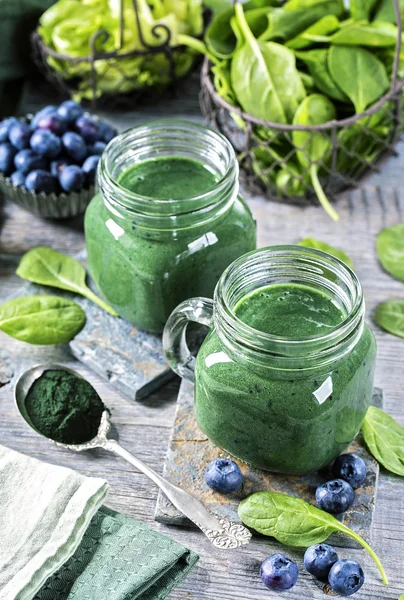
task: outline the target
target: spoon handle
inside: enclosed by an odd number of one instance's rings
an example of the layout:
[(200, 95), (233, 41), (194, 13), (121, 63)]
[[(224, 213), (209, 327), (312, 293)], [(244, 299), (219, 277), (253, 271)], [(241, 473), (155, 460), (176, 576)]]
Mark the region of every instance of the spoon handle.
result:
[(220, 548), (227, 549), (233, 549), (248, 544), (251, 538), (251, 532), (240, 524), (234, 523), (224, 517), (217, 517), (211, 512), (194, 496), (169, 482), (137, 458), (124, 449), (114, 440), (106, 440), (102, 445), (103, 448), (112, 452), (120, 456), (152, 480), (165, 494), (175, 507), (198, 527), (199, 527), (213, 545)]

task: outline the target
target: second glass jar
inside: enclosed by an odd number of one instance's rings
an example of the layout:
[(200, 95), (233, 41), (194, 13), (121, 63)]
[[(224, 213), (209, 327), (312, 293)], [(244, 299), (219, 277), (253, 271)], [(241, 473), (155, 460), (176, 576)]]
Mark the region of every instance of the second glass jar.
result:
[[(98, 174), (98, 193), (91, 202), (84, 217), (89, 270), (103, 296), (119, 314), (142, 329), (157, 332), (162, 331), (169, 314), (182, 300), (199, 295), (211, 297), (216, 284), (224, 269), (235, 259), (256, 247), (256, 228), (251, 212), (238, 194), (238, 164), (233, 150), (228, 140), (213, 130), (191, 122), (164, 120), (131, 129), (116, 137), (108, 146), (101, 159)], [(156, 193), (151, 196), (143, 195), (122, 185), (133, 166), (147, 164), (155, 170)], [(189, 179), (185, 168), (178, 175), (182, 197), (159, 197), (159, 180), (162, 188), (166, 184), (164, 170), (167, 166), (167, 159), (184, 159), (184, 167), (190, 164)], [(193, 165), (205, 168), (212, 182), (208, 189), (196, 188), (192, 176)]]

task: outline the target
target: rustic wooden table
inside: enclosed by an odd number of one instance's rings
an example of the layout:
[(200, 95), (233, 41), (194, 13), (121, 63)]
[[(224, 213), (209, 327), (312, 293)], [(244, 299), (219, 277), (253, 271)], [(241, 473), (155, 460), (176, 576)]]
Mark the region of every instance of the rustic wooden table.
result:
[[(280, 549), (276, 543), (265, 538), (256, 539), (242, 551), (222, 551), (214, 549), (198, 531), (160, 525), (153, 518), (158, 489), (144, 476), (134, 471), (118, 458), (99, 452), (77, 455), (53, 447), (27, 429), (14, 408), (11, 385), (0, 388), (0, 443), (46, 461), (74, 468), (86, 475), (104, 476), (111, 485), (107, 505), (144, 522), (200, 553), (200, 562), (183, 584), (170, 594), (172, 600), (262, 600), (280, 596), (265, 589), (259, 579), (259, 564), (265, 557)], [(397, 186), (403, 181), (403, 157), (391, 158), (383, 167), (381, 174), (368, 180), (361, 190), (346, 194), (337, 202), (342, 221), (333, 224), (319, 206), (300, 207), (271, 203), (261, 197), (245, 195), (258, 223), (259, 246), (296, 242), (306, 236), (313, 236), (343, 248), (351, 255), (364, 288), (369, 321), (376, 305), (383, 300), (404, 297), (404, 285), (385, 274), (378, 264), (375, 251), (375, 236), (384, 227), (404, 220), (404, 195)], [(0, 361), (2, 352), (10, 353), (18, 360), (29, 358), (58, 360), (76, 369), (90, 380), (113, 410), (113, 418), (123, 445), (161, 473), (174, 415), (178, 383), (174, 381), (148, 398), (146, 402), (136, 404), (118, 395), (115, 390), (75, 360), (64, 347), (36, 348), (18, 342), (0, 333)], [(364, 565), (367, 583), (355, 597), (359, 600), (397, 600), (404, 591), (404, 480), (382, 470), (376, 506), (373, 535), (373, 545), (383, 561), (390, 579), (390, 587), (383, 586), (375, 565), (364, 551), (347, 549), (340, 552), (341, 557), (355, 557)], [(6, 202), (0, 227), (0, 301), (19, 288), (21, 281), (13, 274), (20, 256), (29, 249), (40, 244), (73, 254), (84, 247), (82, 219), (71, 222), (53, 222), (41, 220)], [(378, 358), (376, 385), (384, 389), (386, 409), (404, 425), (404, 340), (385, 333), (373, 325), (378, 341)], [(202, 120), (199, 109), (197, 91), (198, 85), (196, 80), (179, 98), (163, 101), (159, 105), (108, 117), (121, 129), (161, 116)], [(298, 584), (284, 595), (285, 600), (322, 600), (324, 595), (307, 572), (301, 567)], [(30, 100), (29, 110), (34, 110), (49, 101), (49, 97), (39, 96)], [(302, 567), (303, 550), (286, 549), (286, 553)]]

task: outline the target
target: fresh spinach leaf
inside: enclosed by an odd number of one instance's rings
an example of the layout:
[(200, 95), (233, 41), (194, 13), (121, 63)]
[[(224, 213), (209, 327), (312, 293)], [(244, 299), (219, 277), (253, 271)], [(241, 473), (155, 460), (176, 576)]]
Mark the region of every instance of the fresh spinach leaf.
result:
[(350, 99), (354, 105), (357, 113), (361, 113), (370, 105), (377, 100), (389, 89), (390, 83), (383, 63), (375, 56), (365, 48), (345, 46), (333, 46), (329, 48), (328, 57), (328, 65), (330, 74), (335, 83)]
[(342, 250), (326, 243), (312, 238), (305, 238), (299, 242), (298, 245), (311, 248), (317, 249), (327, 253), (338, 258), (353, 270), (354, 266), (352, 261), (348, 255)]
[(379, 326), (388, 332), (398, 337), (404, 338), (404, 300), (393, 300), (391, 301), (387, 301), (378, 305), (374, 314), (374, 320)]
[[(377, 6), (377, 9), (373, 18), (376, 22), (376, 20), (387, 21), (397, 25), (397, 17), (393, 0), (381, 0)], [(404, 0), (399, 0), (399, 5), (402, 18), (404, 18)]]
[(290, 50), (276, 43), (266, 43), (257, 41), (253, 35), (245, 18), (243, 9), (241, 4), (236, 4), (235, 8), (238, 24), (245, 40), (241, 48), (237, 50), (233, 56), (231, 67), (231, 82), (238, 101), (242, 108), (247, 112), (258, 118), (279, 123), (285, 123), (290, 122), (300, 101), (305, 95), (305, 90), (296, 68), (294, 55)]
[(331, 98), (343, 102), (349, 102), (349, 99), (336, 84), (329, 73), (328, 62), (328, 49), (314, 49), (309, 51), (299, 52), (295, 52), (296, 57), (305, 64), (308, 69), (310, 74), (313, 78), (314, 83), (318, 90), (327, 95)]
[[(370, 20), (372, 12), (374, 8), (377, 4), (379, 0), (350, 0), (350, 12), (352, 16), (355, 20), (361, 20), (363, 19)], [(393, 0), (391, 0), (392, 4)]]
[(397, 43), (398, 29), (394, 24), (387, 22), (377, 21), (372, 23), (364, 22), (357, 22), (341, 28), (329, 38), (330, 43), (334, 45), (359, 46), (382, 47), (395, 47)]
[(311, 11), (314, 13), (319, 6), (328, 8), (327, 14), (334, 14), (339, 17), (343, 15), (345, 11), (344, 3), (343, 0), (288, 0), (283, 7), (285, 11)]
[(212, 66), (211, 69), (214, 76), (214, 84), (215, 88), (219, 95), (221, 97), (228, 102), (233, 105), (237, 105), (237, 100), (234, 93), (233, 89), (231, 85), (230, 70), (230, 65), (229, 61), (224, 60)]
[(394, 418), (382, 410), (373, 406), (368, 408), (362, 427), (362, 433), (365, 441), (370, 451), (377, 461), (381, 464), (388, 470), (399, 475), (404, 476), (404, 428), (396, 422)]
[(286, 42), (286, 46), (292, 49), (297, 50), (303, 49), (311, 46), (316, 43), (323, 41), (323, 36), (327, 36), (334, 33), (339, 29), (340, 25), (338, 18), (334, 15), (326, 15), (297, 36), (294, 38)]
[(9, 300), (0, 306), (0, 329), (10, 336), (27, 343), (39, 345), (49, 345), (67, 343), (82, 329), (86, 321), (85, 313), (79, 305), (72, 301), (58, 297), (50, 296), (27, 296)]
[(238, 512), (239, 516), (244, 524), (264, 535), (273, 537), (283, 544), (296, 547), (307, 547), (314, 544), (324, 542), (333, 532), (341, 532), (352, 538), (367, 550), (377, 565), (384, 581), (387, 586), (388, 581), (382, 565), (372, 548), (358, 535), (333, 516), (298, 498), (277, 492), (263, 492), (256, 492), (240, 502)]
[(385, 270), (394, 277), (400, 281), (404, 281), (404, 223), (398, 224), (385, 229), (378, 235), (376, 242), (377, 251), (379, 260)]
[(40, 284), (65, 290), (82, 295), (92, 301), (111, 314), (117, 317), (117, 313), (87, 287), (85, 282), (86, 274), (84, 267), (77, 261), (71, 257), (46, 247), (37, 247), (27, 252), (22, 258), (19, 266), (16, 272), (19, 277)]
[[(339, 220), (339, 215), (331, 205), (323, 190), (318, 177), (318, 173), (320, 164), (325, 162), (332, 149), (332, 144), (330, 138), (326, 133), (300, 130), (294, 130), (292, 134), (292, 139), (297, 151), (297, 157), (301, 165), (308, 168), (313, 187), (320, 202), (327, 214), (335, 221)], [(320, 94), (312, 94), (304, 99), (297, 110), (293, 122), (296, 125), (304, 125), (308, 126), (326, 123), (335, 119), (336, 115), (335, 107), (331, 100), (325, 96)]]

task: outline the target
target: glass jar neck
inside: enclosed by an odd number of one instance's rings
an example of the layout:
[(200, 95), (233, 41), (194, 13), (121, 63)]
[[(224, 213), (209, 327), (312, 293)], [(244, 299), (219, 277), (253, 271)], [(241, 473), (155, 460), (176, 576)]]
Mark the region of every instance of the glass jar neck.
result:
[[(273, 246), (254, 251), (233, 262), (221, 277), (215, 291), (214, 314), (215, 328), (223, 344), (232, 356), (262, 367), (290, 370), (310, 369), (325, 366), (343, 356), (354, 347), (362, 334), (365, 308), (361, 285), (353, 271), (338, 259), (317, 250), (296, 246)], [(328, 333), (302, 338), (283, 337), (262, 332), (247, 325), (236, 316), (234, 309), (242, 299), (256, 290), (275, 284), (298, 284), (308, 286), (326, 296), (339, 307), (345, 318)]]
[[(122, 218), (129, 220), (138, 228), (166, 232), (175, 232), (204, 224), (224, 214), (236, 199), (238, 192), (238, 165), (232, 146), (225, 137), (213, 130), (192, 122), (173, 120), (161, 120), (128, 130), (111, 141), (102, 156), (98, 171), (98, 186), (105, 205), (112, 212)], [(201, 194), (187, 198), (165, 200), (140, 195), (124, 187), (119, 183), (123, 174), (135, 165), (148, 160), (154, 160), (166, 157), (183, 157), (201, 162), (217, 178), (213, 188)]]

